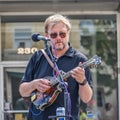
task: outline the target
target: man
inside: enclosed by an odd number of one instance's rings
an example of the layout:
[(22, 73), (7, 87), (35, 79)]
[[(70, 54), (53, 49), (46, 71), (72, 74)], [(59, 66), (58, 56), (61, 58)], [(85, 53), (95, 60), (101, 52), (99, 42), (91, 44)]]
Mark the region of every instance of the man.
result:
[[(71, 27), (69, 20), (65, 17), (59, 14), (55, 14), (47, 18), (45, 22), (45, 36), (51, 40), (50, 42), (51, 44), (51, 49), (50, 49), (52, 54), (56, 60), (56, 64), (57, 64), (59, 70), (61, 70), (65, 72), (67, 72), (71, 70), (71, 75), (72, 76), (67, 79), (68, 87), (68, 92), (70, 93), (71, 105), (71, 111), (72, 119), (74, 120), (78, 120), (78, 99), (79, 97), (83, 102), (87, 103), (91, 98), (93, 93), (91, 88), (92, 84), (90, 72), (88, 68), (84, 69), (80, 67), (78, 67), (79, 64), (86, 61), (88, 59), (83, 54), (77, 51), (72, 47), (70, 46), (69, 42), (69, 38)], [(44, 77), (49, 76), (57, 76), (54, 71), (52, 67), (49, 64), (41, 50), (36, 52), (35, 52), (31, 58), (28, 64), (24, 75), (21, 82), (19, 90), (21, 95), (21, 96), (26, 97), (30, 96), (32, 92), (37, 90), (39, 93), (43, 93), (51, 87), (51, 81)], [(64, 105), (64, 97), (63, 90), (57, 97), (55, 101), (43, 111), (36, 109), (35, 105), (33, 103), (31, 104), (29, 113), (28, 120), (48, 120), (48, 117), (56, 114), (56, 111), (55, 113), (57, 107), (63, 107)], [(50, 56), (48, 52), (46, 51), (49, 56)]]

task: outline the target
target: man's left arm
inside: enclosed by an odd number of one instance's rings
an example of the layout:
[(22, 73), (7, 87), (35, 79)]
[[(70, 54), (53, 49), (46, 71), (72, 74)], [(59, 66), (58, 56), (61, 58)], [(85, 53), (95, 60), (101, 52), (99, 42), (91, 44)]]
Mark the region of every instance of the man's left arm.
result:
[(81, 99), (84, 103), (86, 103), (90, 101), (93, 95), (93, 91), (88, 82), (87, 82), (83, 85), (79, 85), (79, 95)]
[[(86, 103), (89, 102), (93, 95), (93, 91), (92, 88), (88, 82), (88, 81), (85, 74), (86, 71), (82, 68), (81, 67), (77, 67), (71, 71), (71, 74), (74, 79), (78, 82), (79, 86), (79, 95), (82, 101)], [(90, 83), (90, 80), (89, 81)]]

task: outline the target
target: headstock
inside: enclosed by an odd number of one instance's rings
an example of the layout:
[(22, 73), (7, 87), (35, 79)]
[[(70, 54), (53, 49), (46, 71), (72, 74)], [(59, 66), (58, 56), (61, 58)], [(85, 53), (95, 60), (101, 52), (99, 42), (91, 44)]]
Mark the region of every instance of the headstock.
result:
[(100, 57), (96, 55), (95, 55), (87, 61), (80, 65), (80, 67), (84, 68), (88, 67), (92, 68), (90, 67), (95, 67), (101, 64), (101, 57)]

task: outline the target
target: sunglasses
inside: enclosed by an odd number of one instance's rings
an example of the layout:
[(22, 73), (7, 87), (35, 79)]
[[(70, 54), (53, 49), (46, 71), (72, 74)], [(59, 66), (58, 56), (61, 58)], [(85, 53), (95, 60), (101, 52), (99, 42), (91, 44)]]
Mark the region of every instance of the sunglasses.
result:
[(61, 38), (65, 38), (66, 37), (66, 33), (64, 32), (60, 32), (59, 34), (55, 32), (56, 33), (52, 33), (51, 32), (50, 37), (54, 39), (55, 38), (59, 35)]

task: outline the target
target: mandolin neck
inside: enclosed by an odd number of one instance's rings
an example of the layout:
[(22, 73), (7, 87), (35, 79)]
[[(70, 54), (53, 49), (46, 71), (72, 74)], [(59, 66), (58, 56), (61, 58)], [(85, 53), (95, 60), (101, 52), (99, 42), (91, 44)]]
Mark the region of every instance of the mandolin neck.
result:
[[(100, 64), (101, 64), (101, 57), (99, 57), (96, 55), (95, 54), (92, 58), (87, 61), (82, 63), (81, 65), (81, 63), (76, 67), (80, 67), (84, 69), (87, 67), (91, 68)], [(60, 72), (62, 72), (62, 76), (64, 81), (67, 81), (67, 78), (71, 76), (71, 71), (73, 70), (69, 71), (66, 73), (62, 71)]]
[[(63, 80), (66, 81), (67, 81), (67, 77), (68, 79), (71, 75), (71, 71), (73, 70), (69, 71), (63, 75)], [(87, 62), (85, 62), (82, 64), (77, 66), (80, 67), (84, 69), (87, 67)]]
[(71, 71), (68, 72), (63, 75), (63, 80), (66, 81), (67, 81), (67, 77), (68, 79), (71, 75)]

